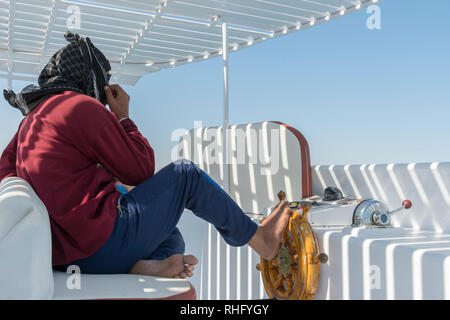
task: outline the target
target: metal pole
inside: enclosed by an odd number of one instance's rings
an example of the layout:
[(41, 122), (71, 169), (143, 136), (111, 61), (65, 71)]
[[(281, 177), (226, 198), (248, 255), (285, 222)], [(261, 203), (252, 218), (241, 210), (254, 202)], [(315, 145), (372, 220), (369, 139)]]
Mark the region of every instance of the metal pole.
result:
[[(222, 136), (223, 176), (223, 189), (229, 194), (229, 178), (228, 155), (228, 133), (229, 117), (228, 86), (228, 50), (227, 27), (227, 23), (222, 23), (222, 49), (223, 71), (223, 132)], [(218, 241), (217, 248), (217, 276), (216, 293), (217, 299), (220, 299), (220, 285), (222, 277), (220, 262), (221, 255), (220, 250), (220, 244)], [(229, 262), (227, 259), (226, 271), (226, 298), (229, 299)], [(227, 253), (229, 250), (228, 245), (227, 247)], [(217, 239), (219, 242), (219, 235)]]
[(229, 103), (228, 80), (228, 49), (227, 28), (227, 24), (222, 22), (222, 49), (223, 71), (223, 134), (222, 138), (223, 154), (223, 169), (224, 175), (223, 186), (225, 191), (229, 193), (229, 181), (228, 158), (228, 148), (229, 138), (227, 133), (229, 124)]

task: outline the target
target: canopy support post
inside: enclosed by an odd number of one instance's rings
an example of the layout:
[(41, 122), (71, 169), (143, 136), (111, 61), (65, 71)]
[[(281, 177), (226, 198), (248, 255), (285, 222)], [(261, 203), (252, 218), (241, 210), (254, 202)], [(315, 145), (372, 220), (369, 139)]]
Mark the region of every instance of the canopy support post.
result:
[(223, 153), (223, 188), (228, 194), (229, 190), (229, 179), (228, 158), (228, 149), (229, 139), (228, 135), (229, 117), (229, 102), (228, 79), (228, 48), (227, 27), (227, 23), (222, 23), (222, 51), (223, 73), (223, 124), (222, 147)]

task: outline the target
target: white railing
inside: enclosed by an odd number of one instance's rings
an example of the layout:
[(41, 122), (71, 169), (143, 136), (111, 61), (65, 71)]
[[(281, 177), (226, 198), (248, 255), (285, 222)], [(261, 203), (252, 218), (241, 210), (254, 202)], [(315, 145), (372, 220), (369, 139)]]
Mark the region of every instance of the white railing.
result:
[(441, 233), (450, 233), (450, 162), (438, 163), (429, 163), (389, 164), (322, 166), (314, 166), (312, 172), (313, 194), (321, 194), (326, 186), (335, 186), (342, 190), (345, 195), (360, 198), (370, 198), (382, 201), (391, 209), (398, 208), (403, 200), (408, 199), (412, 201), (413, 207), (403, 213), (393, 216), (393, 222), (394, 226)]

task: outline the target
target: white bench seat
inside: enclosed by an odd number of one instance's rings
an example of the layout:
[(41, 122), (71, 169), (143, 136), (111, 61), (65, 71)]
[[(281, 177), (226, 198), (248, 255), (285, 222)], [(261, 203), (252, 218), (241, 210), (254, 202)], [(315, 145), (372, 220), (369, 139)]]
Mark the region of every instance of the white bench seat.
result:
[(95, 275), (91, 274), (80, 274), (79, 289), (71, 285), (67, 286), (68, 281), (73, 284), (72, 278), (75, 274), (70, 275), (59, 271), (54, 271), (54, 292), (53, 299), (58, 300), (72, 300), (87, 299), (91, 300), (106, 299), (149, 299), (153, 300), (166, 299), (192, 300), (196, 298), (195, 290), (188, 280), (178, 279), (162, 278), (128, 274)]
[(26, 180), (16, 177), (10, 177), (1, 181), (0, 186), (0, 299), (127, 299), (180, 299), (187, 300), (196, 298), (195, 290), (188, 280), (182, 279), (173, 279), (124, 274), (103, 275), (79, 274), (79, 282), (73, 281), (75, 275), (52, 270), (51, 231), (48, 213), (44, 205)]

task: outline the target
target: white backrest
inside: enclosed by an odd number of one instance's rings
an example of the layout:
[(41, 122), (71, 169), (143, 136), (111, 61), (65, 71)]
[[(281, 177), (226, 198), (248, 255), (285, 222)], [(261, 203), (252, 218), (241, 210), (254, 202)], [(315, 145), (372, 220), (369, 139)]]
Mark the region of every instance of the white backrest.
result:
[(54, 287), (52, 267), (51, 234), (48, 214), (44, 205), (28, 183), (23, 179), (16, 177), (10, 177), (1, 181), (0, 186), (0, 299), (52, 299)]
[(220, 159), (222, 159), (222, 127), (201, 127), (192, 129), (185, 134), (180, 140), (178, 145), (179, 153), (179, 157), (187, 159), (192, 161), (196, 164), (210, 176), (221, 186), (223, 187), (224, 181), (224, 166)]
[(309, 174), (309, 150), (305, 140), (301, 141), (288, 127), (276, 122), (262, 122), (230, 126), (230, 134), (231, 140), (229, 149), (231, 154), (229, 193), (245, 212), (262, 212), (264, 208), (272, 206), (278, 202), (277, 193), (281, 190), (285, 191), (287, 200), (299, 200), (308, 193), (309, 183), (305, 183)]
[(299, 200), (304, 197), (311, 195), (311, 178), (309, 154), (309, 148), (305, 139), (297, 130), (281, 123), (268, 121), (256, 123), (236, 125), (231, 126), (227, 132), (229, 141), (228, 150), (228, 156), (224, 167), (222, 155), (222, 138), (223, 126), (196, 128), (192, 129), (181, 139), (179, 144), (180, 150), (179, 155), (192, 161), (211, 176), (219, 185), (224, 186), (224, 176), (228, 170), (228, 193), (240, 206), (246, 212), (261, 212), (265, 208), (274, 205), (278, 200), (276, 196), (280, 190), (285, 190), (288, 201)]
[(446, 233), (450, 233), (450, 163), (434, 163), (381, 164), (361, 165), (340, 165), (314, 166), (312, 172), (312, 182), (314, 194), (322, 195), (325, 186), (333, 186), (341, 189), (346, 196), (361, 198), (370, 198), (382, 201), (392, 210), (401, 206), (401, 202), (406, 199), (411, 200), (413, 205), (411, 209), (402, 211), (391, 218), (394, 226)]
[[(222, 135), (223, 127), (208, 127), (191, 129), (179, 142), (179, 155), (192, 161), (205, 171), (220, 185), (224, 186), (225, 174), (228, 168), (228, 193), (240, 206), (246, 212), (260, 213), (266, 208), (278, 203), (277, 192), (284, 189), (288, 200), (299, 200), (303, 197), (310, 196), (312, 191), (311, 184), (310, 159), (309, 148), (305, 138), (295, 129), (279, 122), (261, 122), (229, 126), (228, 158), (224, 165), (222, 159)], [(207, 225), (204, 235), (201, 262), (201, 283), (199, 293), (199, 299), (242, 299), (267, 298), (260, 276), (255, 270), (255, 265), (260, 259), (250, 247), (229, 247), (211, 225)]]

